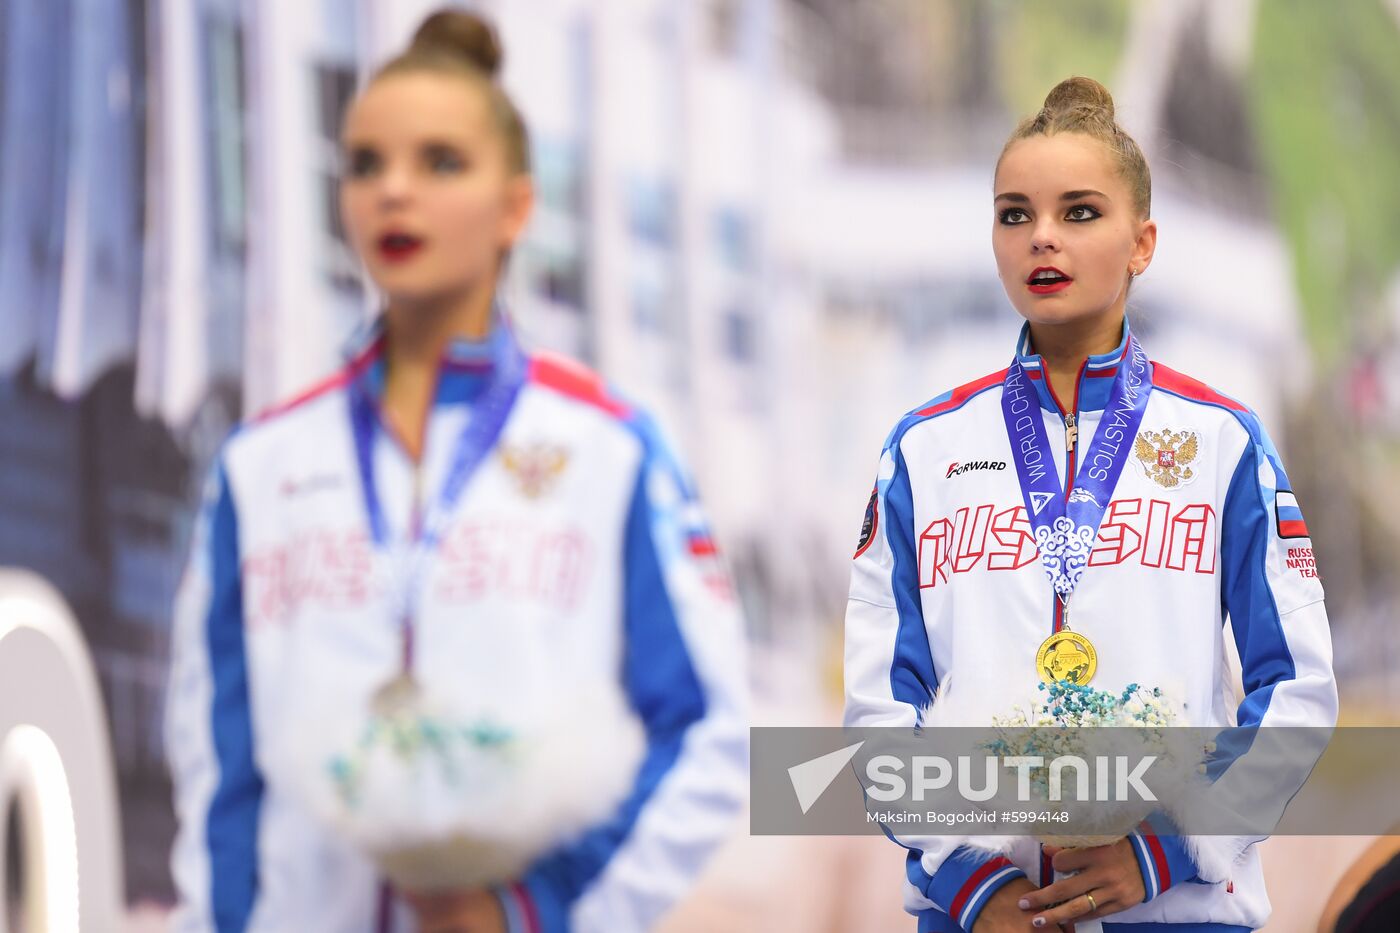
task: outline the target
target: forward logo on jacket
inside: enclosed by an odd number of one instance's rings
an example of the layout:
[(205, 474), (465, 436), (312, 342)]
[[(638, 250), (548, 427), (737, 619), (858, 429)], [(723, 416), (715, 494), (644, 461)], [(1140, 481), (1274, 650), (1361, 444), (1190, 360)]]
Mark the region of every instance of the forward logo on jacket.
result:
[(279, 494), (286, 498), (293, 498), (311, 493), (331, 490), (339, 488), (341, 481), (340, 477), (331, 473), (314, 474), (298, 479), (288, 477), (283, 480), (279, 487)]
[(500, 452), (501, 461), (506, 469), (516, 480), (522, 494), (529, 499), (538, 499), (550, 490), (567, 465), (569, 457), (567, 450), (560, 446), (537, 442), (529, 445), (503, 445)]
[(1141, 431), (1136, 439), (1134, 451), (1137, 459), (1148, 477), (1163, 488), (1175, 489), (1193, 482), (1198, 474), (1191, 466), (1198, 458), (1200, 451), (1199, 435), (1193, 431), (1165, 429), (1161, 431)]
[(973, 471), (984, 470), (992, 470), (997, 471), (1006, 469), (1006, 463), (1002, 461), (981, 460), (964, 463), (954, 462), (949, 465), (945, 478), (950, 478), (954, 476)]

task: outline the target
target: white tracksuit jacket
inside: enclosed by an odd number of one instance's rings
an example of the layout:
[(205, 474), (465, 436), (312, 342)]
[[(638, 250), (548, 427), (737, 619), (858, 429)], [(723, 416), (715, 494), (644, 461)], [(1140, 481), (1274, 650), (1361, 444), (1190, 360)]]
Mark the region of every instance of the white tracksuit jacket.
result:
[[(1071, 601), (1072, 628), (1088, 636), (1099, 653), (1093, 687), (1119, 691), (1130, 682), (1161, 687), (1185, 705), (1183, 726), (1333, 726), (1338, 712), (1329, 629), (1310, 538), (1276, 451), (1253, 411), (1188, 377), (1153, 363), (1154, 384), (1139, 431), (1160, 455), (1152, 462), (1134, 456), (1123, 470), (1099, 530), (1095, 551)], [(975, 726), (1010, 711), (1007, 697), (1035, 693), (1035, 650), (1056, 626), (1056, 600), (1041, 565), (1023, 502), (1001, 408), (1003, 371), (947, 392), (905, 416), (887, 438), (853, 571), (846, 623), (846, 726), (912, 726), (944, 679)], [(1262, 926), (1270, 913), (1254, 838), (1135, 834), (1131, 837), (1143, 873), (1146, 901), (1101, 922), (1110, 931), (1249, 930)], [(970, 930), (991, 894), (1018, 876), (1048, 885), (1052, 873), (1033, 838), (1020, 839), (1007, 858), (992, 856), (962, 845), (959, 836), (895, 837), (908, 848), (905, 904), (925, 931)], [(1071, 404), (1062, 411), (1023, 330), (1017, 354), (1036, 388), (1050, 441), (1063, 452), (1058, 471), (1063, 483), (1096, 430), (1128, 338), (1117, 350), (1085, 360)], [(1227, 614), (1241, 661), (1245, 697), (1236, 710), (1224, 651)], [(1078, 412), (1079, 438), (1075, 453), (1066, 452), (1064, 410)], [(1078, 933), (1098, 929), (1097, 923), (1079, 923)]]
[[(427, 686), (453, 678), (473, 678), (488, 694), (568, 712), (571, 690), (602, 677), (619, 682), (646, 732), (647, 749), (633, 790), (615, 816), (565, 850), (549, 853), (502, 896), (512, 931), (640, 931), (648, 929), (692, 881), (708, 854), (731, 829), (747, 787), (744, 650), (739, 614), (688, 485), (647, 418), (609, 392), (597, 377), (570, 362), (535, 355), (495, 447), (467, 485), (425, 575), (416, 635), (416, 676)], [(375, 336), (332, 381), (240, 428), (226, 444), (213, 472), (175, 612), (167, 736), (180, 827), (172, 860), (180, 902), (176, 930), (370, 931), (411, 929), (410, 911), (400, 900), (381, 908), (381, 884), (371, 863), (316, 822), (290, 791), (292, 779), (278, 749), (291, 741), (289, 710), (324, 683), (368, 697), (400, 664), (401, 638), (387, 602), (381, 556), (370, 540), (348, 410), (348, 386), (366, 380), (377, 397), (383, 382), (382, 337)], [(444, 360), (426, 434), (422, 489), (435, 491), (494, 353), (490, 342), (454, 345)], [(389, 432), (379, 430), (373, 448), (381, 500), (396, 537), (409, 521), (415, 465)], [(492, 340), (512, 338), (499, 326)]]

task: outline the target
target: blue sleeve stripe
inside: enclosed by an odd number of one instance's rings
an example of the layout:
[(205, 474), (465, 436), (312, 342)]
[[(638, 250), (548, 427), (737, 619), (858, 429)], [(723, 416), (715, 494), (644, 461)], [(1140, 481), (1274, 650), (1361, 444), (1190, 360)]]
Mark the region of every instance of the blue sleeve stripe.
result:
[[(1270, 683), (1254, 691), (1250, 691), (1238, 709), (1237, 716), (1241, 730), (1251, 730), (1258, 727), (1261, 723), (1271, 702), (1276, 683)], [(1252, 741), (1253, 731), (1247, 733)]]
[(1127, 836), (1133, 846), (1135, 856), (1137, 857), (1145, 888), (1145, 901), (1154, 899), (1160, 892), (1160, 888), (1155, 867), (1151, 855), (1146, 848), (1145, 840), (1139, 832), (1135, 831)]
[(1273, 531), (1257, 474), (1256, 447), (1252, 444), (1245, 448), (1230, 484), (1225, 501), (1222, 534), (1222, 594), (1233, 625), (1234, 637), (1241, 661), (1243, 686), (1246, 696), (1237, 713), (1237, 724), (1241, 729), (1258, 725), (1263, 721), (1275, 684), (1297, 677), (1294, 661), (1283, 633), (1282, 622), (1267, 575), (1266, 564), (1268, 547)]
[(236, 515), (226, 473), (220, 468), (218, 496), (209, 529), (211, 595), (206, 622), (207, 643), (213, 684), (212, 715), (212, 740), (221, 775), (207, 813), (206, 838), (210, 856), (211, 908), (218, 933), (230, 933), (246, 929), (258, 892), (258, 825), (264, 786), (254, 758)]
[(983, 907), (993, 894), (1006, 884), (1018, 877), (1023, 877), (1024, 873), (1013, 865), (999, 869), (984, 881), (969, 900), (958, 919), (958, 923), (966, 930), (971, 930), (975, 924)]
[(906, 874), (910, 881), (924, 893), (926, 897), (956, 920), (959, 926), (970, 929), (987, 898), (994, 891), (1024, 873), (1005, 857), (975, 850), (962, 845), (944, 858), (932, 877), (924, 871), (921, 861), (906, 859)]
[(653, 468), (667, 469), (676, 481), (682, 480), (670, 458), (663, 458), (648, 444), (648, 453), (639, 471), (629, 510), (625, 532), (624, 554), (626, 633), (625, 679), (628, 692), (651, 736), (678, 733), (705, 715), (706, 699), (683, 636), (673, 600), (667, 588), (654, 522), (655, 513), (648, 494), (648, 476)]
[(531, 870), (526, 882), (545, 930), (567, 930), (568, 905), (577, 899), (624, 843), (649, 799), (679, 758), (686, 730), (706, 714), (706, 698), (682, 635), (673, 602), (668, 592), (653, 527), (653, 510), (647, 494), (647, 479), (653, 462), (649, 455), (641, 466), (628, 514), (624, 546), (625, 600), (623, 680), (627, 694), (646, 731), (648, 748), (632, 791), (612, 819), (590, 830), (572, 846), (547, 856)]
[(886, 513), (885, 533), (892, 557), (891, 589), (898, 613), (898, 623), (890, 675), (892, 696), (897, 700), (908, 703), (920, 712), (929, 703), (938, 685), (920, 601), (918, 559), (915, 547), (912, 493), (907, 466), (896, 441), (889, 449), (895, 460), (894, 474), (883, 484)]

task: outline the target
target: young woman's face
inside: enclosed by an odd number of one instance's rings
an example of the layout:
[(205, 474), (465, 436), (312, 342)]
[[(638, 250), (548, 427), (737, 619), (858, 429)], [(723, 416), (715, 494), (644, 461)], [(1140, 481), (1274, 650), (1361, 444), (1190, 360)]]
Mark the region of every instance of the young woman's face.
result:
[(1128, 187), (1101, 141), (1082, 134), (1065, 133), (1021, 139), (1007, 150), (997, 170), (994, 186), (993, 246), (1000, 279), (1017, 312), (1034, 324), (1051, 325), (1084, 323), (1122, 313), (1131, 269), (1141, 273), (1150, 261), (1155, 243), (1155, 222), (1139, 218)]
[(531, 189), (528, 178), (509, 170), (504, 139), (492, 117), (488, 96), (468, 78), (425, 71), (390, 75), (374, 82), (353, 105), (347, 116), (343, 139), (345, 163), (340, 192), (341, 213), (352, 245), (390, 304), (416, 304), (446, 300), (472, 290), (495, 274), (501, 257), (517, 239), (529, 215)]

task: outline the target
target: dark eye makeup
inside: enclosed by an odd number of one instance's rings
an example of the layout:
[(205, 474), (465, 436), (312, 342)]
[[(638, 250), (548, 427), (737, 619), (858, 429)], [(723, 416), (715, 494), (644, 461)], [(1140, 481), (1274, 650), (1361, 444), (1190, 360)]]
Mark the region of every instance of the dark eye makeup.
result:
[(443, 174), (450, 174), (464, 171), (468, 166), (467, 160), (459, 151), (452, 147), (441, 144), (431, 144), (425, 148), (423, 155), (426, 166), (433, 172)]
[[(442, 143), (428, 143), (421, 148), (418, 156), (422, 169), (429, 173), (440, 175), (452, 175), (461, 173), (470, 169), (471, 161), (459, 148)], [(341, 157), (342, 168), (346, 176), (353, 179), (366, 179), (384, 171), (386, 159), (380, 151), (368, 145), (358, 145), (345, 150)]]
[[(1088, 222), (1103, 216), (1096, 208), (1086, 204), (1078, 204), (1066, 209), (1065, 219), (1070, 222), (1081, 223)], [(1018, 225), (1028, 221), (1029, 217), (1026, 211), (1019, 207), (1009, 207), (1001, 210), (998, 214), (998, 221), (1004, 225)]]
[(344, 169), (351, 178), (364, 178), (372, 175), (379, 170), (382, 165), (382, 158), (376, 150), (368, 147), (355, 147), (344, 154)]

